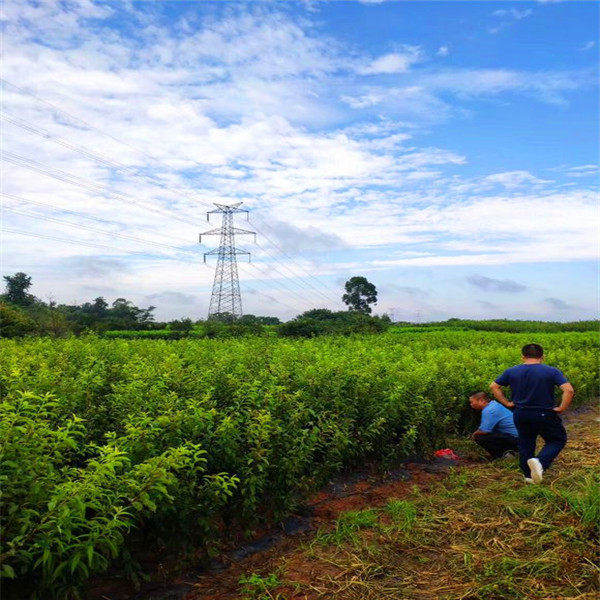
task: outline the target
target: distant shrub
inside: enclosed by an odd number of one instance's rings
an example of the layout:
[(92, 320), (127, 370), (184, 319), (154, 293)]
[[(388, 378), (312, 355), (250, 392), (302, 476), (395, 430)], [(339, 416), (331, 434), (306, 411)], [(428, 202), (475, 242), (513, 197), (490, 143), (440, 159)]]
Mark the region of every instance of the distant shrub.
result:
[(314, 337), (327, 334), (348, 335), (356, 333), (380, 333), (386, 331), (390, 324), (389, 318), (373, 316), (355, 311), (343, 311), (333, 312), (327, 309), (315, 309), (306, 312), (278, 327), (278, 334), (283, 337)]
[(194, 326), (192, 320), (188, 318), (183, 318), (185, 319), (171, 321), (168, 325), (167, 328), (172, 331), (191, 331)]
[(453, 318), (446, 321), (418, 324), (396, 323), (400, 328), (412, 330), (417, 329), (421, 330), (442, 329), (488, 331), (493, 331), (511, 333), (547, 333), (570, 332), (600, 331), (600, 320), (594, 320), (567, 322), (559, 322), (524, 320), (495, 319), (491, 320), (469, 320)]
[(0, 302), (0, 337), (8, 338), (24, 336), (35, 332), (37, 327), (35, 322), (23, 310), (16, 307), (12, 307), (7, 304)]

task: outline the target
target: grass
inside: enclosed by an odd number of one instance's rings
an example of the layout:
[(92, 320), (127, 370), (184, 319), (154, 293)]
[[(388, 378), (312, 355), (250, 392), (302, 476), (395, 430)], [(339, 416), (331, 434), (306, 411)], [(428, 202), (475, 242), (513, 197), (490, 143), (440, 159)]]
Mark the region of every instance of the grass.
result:
[(320, 529), (311, 542), (277, 557), (280, 586), (269, 593), (281, 599), (381, 600), (385, 599), (438, 600), (592, 600), (598, 597), (598, 524), (600, 520), (600, 482), (596, 415), (591, 411), (568, 425), (570, 442), (541, 485), (524, 485), (516, 461), (484, 463), (455, 470), (426, 490), (414, 489), (401, 498), (389, 498), (384, 505), (342, 513), (329, 529)]
[(386, 505), (385, 509), (393, 524), (394, 529), (400, 530), (406, 532), (410, 532), (413, 528), (416, 522), (417, 516), (417, 511), (414, 503), (410, 501), (397, 499), (390, 499)]
[(324, 528), (318, 531), (313, 541), (313, 545), (332, 545), (339, 546), (349, 541), (357, 541), (359, 530), (365, 528), (372, 528), (379, 525), (379, 512), (370, 508), (365, 510), (348, 511), (341, 514), (335, 522), (333, 530), (329, 531)]

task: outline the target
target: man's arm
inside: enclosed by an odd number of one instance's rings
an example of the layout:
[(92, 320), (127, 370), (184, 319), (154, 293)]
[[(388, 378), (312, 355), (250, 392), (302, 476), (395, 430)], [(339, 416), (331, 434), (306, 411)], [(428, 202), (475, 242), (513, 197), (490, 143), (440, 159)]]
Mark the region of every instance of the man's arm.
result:
[(559, 406), (554, 408), (553, 410), (558, 413), (564, 412), (570, 405), (574, 395), (574, 389), (571, 383), (567, 382), (559, 386), (562, 391), (562, 397), (561, 402)]
[(514, 403), (510, 401), (506, 398), (500, 385), (494, 381), (490, 384), (490, 388), (496, 400), (508, 408), (514, 408)]
[(488, 406), (482, 410), (480, 425), (477, 430), (470, 436), (474, 439), (480, 435), (485, 435), (491, 432), (494, 428), (498, 421), (498, 417), (495, 411)]

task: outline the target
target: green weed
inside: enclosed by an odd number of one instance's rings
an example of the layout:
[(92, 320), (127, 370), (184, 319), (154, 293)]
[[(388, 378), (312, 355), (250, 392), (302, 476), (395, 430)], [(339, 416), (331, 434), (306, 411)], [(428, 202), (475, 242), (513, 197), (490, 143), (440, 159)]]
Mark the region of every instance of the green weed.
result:
[(367, 510), (348, 511), (341, 514), (336, 520), (333, 531), (320, 530), (317, 534), (314, 541), (320, 545), (333, 545), (338, 546), (348, 542), (356, 541), (358, 538), (357, 534), (360, 529), (367, 528), (373, 528), (377, 526), (379, 516), (377, 511), (373, 509), (365, 509)]
[(276, 573), (271, 573), (265, 577), (253, 573), (248, 576), (241, 576), (238, 582), (241, 587), (242, 598), (250, 600), (269, 600), (273, 599), (272, 590), (280, 586), (282, 583)]
[(395, 528), (408, 533), (413, 527), (417, 518), (417, 512), (413, 503), (407, 500), (391, 499), (388, 502), (385, 508), (391, 519)]

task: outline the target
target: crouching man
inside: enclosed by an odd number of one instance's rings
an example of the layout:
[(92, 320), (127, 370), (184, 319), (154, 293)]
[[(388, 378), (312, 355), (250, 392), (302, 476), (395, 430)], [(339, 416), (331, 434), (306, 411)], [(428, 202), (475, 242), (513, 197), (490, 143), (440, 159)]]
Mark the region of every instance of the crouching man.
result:
[(504, 457), (514, 457), (518, 451), (518, 433), (513, 420), (513, 415), (510, 410), (495, 400), (490, 400), (485, 392), (479, 392), (470, 396), (469, 401), (471, 408), (482, 413), (479, 428), (471, 435), (475, 442), (486, 450), (491, 456), (492, 460)]

